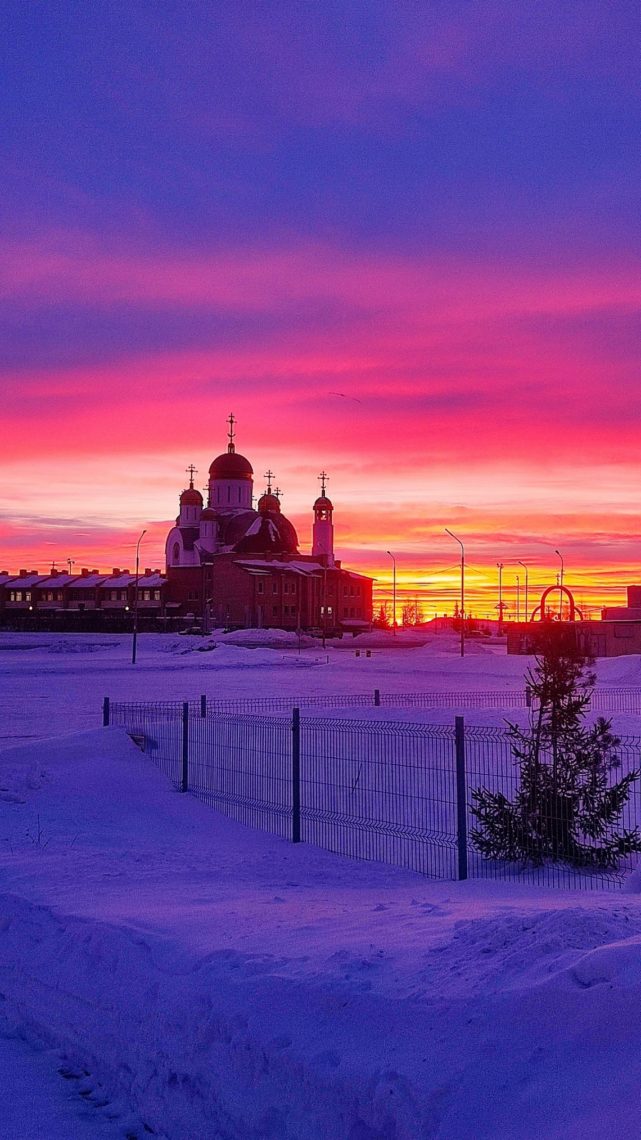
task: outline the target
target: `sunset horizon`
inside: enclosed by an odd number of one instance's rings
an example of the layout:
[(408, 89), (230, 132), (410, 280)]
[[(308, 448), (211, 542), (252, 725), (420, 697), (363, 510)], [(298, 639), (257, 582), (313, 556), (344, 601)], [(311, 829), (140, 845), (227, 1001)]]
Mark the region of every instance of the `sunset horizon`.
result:
[(232, 407), (238, 419), (238, 444), (254, 465), (257, 493), (268, 467), (276, 471), (286, 511), (307, 548), (319, 470), (330, 471), (338, 557), (374, 577), (377, 603), (391, 600), (390, 549), (397, 556), (399, 597), (419, 600), (427, 614), (453, 609), (457, 552), (444, 527), (460, 532), (467, 544), (469, 607), (486, 617), (496, 604), (498, 561), (506, 564), (506, 589), (514, 591), (519, 561), (531, 566), (533, 591), (555, 582), (560, 547), (579, 603), (595, 612), (639, 580), (639, 303), (633, 93), (637, 69), (632, 8), (587, 2), (565, 14), (550, 2), (532, 7), (493, 0), (425, 9), (354, 4), (351, 23), (331, 4), (324, 14), (284, 7), (246, 22), (233, 7), (132, 11), (107, 3), (101, 16), (75, 4), (51, 4), (32, 19), (27, 10), (7, 5), (9, 119), (21, 124), (4, 155), (3, 332), (4, 447), (0, 463), (0, 562), (4, 568), (125, 564), (143, 527), (145, 564), (164, 566), (164, 542), (190, 462), (204, 485), (207, 466), (225, 444), (225, 420)]

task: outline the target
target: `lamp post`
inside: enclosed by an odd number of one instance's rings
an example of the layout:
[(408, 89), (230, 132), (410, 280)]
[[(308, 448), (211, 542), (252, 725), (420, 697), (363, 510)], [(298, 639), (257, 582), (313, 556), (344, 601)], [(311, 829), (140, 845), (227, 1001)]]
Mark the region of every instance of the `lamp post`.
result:
[(392, 621), (393, 629), (393, 635), (396, 636), (396, 559), (394, 555), (391, 551), (386, 551), (391, 558), (393, 563), (393, 623)]
[(498, 635), (502, 635), (503, 611), (502, 588), (502, 579), (503, 563), (498, 561), (497, 566), (499, 573), (499, 582), (498, 586), (499, 594), (498, 612), (499, 616), (498, 623)]
[(524, 567), (525, 573), (525, 619), (526, 623), (529, 619), (528, 616), (528, 567), (522, 560), (518, 560), (518, 564)]
[(461, 551), (461, 610), (460, 617), (461, 623), (460, 646), (460, 654), (462, 658), (465, 654), (464, 635), (465, 605), (465, 555), (463, 542), (449, 529), (445, 527), (445, 532), (451, 537), (460, 545)]
[(147, 532), (144, 528), (136, 544), (135, 586), (134, 603), (133, 632), (132, 653), (132, 664), (136, 664), (137, 635), (138, 617), (138, 594), (139, 572), (139, 560), (140, 546), (142, 539)]
[(516, 616), (517, 624), (520, 620), (520, 577), (517, 573), (516, 578)]
[(563, 601), (564, 569), (564, 561), (563, 556), (559, 550), (555, 548), (555, 552), (560, 559), (561, 565), (559, 584), (561, 588), (560, 591), (559, 614), (559, 620), (562, 620)]

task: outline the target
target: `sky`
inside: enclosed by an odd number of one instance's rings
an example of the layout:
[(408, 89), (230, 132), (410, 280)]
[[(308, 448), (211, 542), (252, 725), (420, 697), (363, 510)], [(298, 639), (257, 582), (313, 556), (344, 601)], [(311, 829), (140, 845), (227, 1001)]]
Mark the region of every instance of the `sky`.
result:
[(329, 471), (338, 553), (345, 563), (377, 577), (377, 598), (389, 597), (393, 553), (397, 560), (399, 600), (420, 597), (428, 614), (451, 609), (458, 586), (458, 545), (444, 533), (447, 526), (465, 542), (470, 606), (480, 614), (493, 613), (499, 560), (508, 604), (515, 608), (516, 575), (537, 596), (561, 568), (583, 606), (623, 601), (625, 584), (641, 581), (639, 500), (641, 438), (639, 220), (640, 155), (638, 0), (332, 0), (276, 3), (5, 0), (0, 9), (3, 99), (0, 127), (0, 376), (3, 428), (0, 456), (0, 568), (129, 565), (142, 527), (144, 564), (162, 567), (164, 539), (192, 461), (204, 486), (210, 461), (226, 447), (226, 416), (237, 416), (237, 448), (252, 461), (260, 493), (268, 467), (284, 492), (282, 504), (308, 551), (319, 470)]

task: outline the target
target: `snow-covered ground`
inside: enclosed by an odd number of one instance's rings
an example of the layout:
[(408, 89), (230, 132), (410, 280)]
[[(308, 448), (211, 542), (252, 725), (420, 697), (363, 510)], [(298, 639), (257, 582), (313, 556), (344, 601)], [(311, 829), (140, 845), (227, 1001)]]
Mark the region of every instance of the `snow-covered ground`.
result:
[[(175, 700), (197, 696), (298, 695), (303, 691), (348, 692), (518, 688), (525, 662), (486, 648), (463, 661), (432, 646), (357, 658), (346, 648), (328, 650), (329, 663), (299, 667), (295, 650), (224, 646), (203, 654), (189, 638), (142, 639), (139, 664), (130, 667), (126, 639), (11, 636), (12, 648), (0, 649), (0, 700), (5, 741), (23, 741), (0, 752), (0, 981), (3, 1040), (19, 1080), (43, 1094), (52, 1111), (71, 1111), (70, 1124), (37, 1129), (38, 1103), (22, 1128), (4, 1109), (0, 1136), (53, 1138), (92, 1135), (163, 1135), (175, 1140), (220, 1138), (294, 1140), (485, 1140), (626, 1138), (638, 1134), (638, 1090), (641, 1080), (641, 906), (634, 890), (613, 894), (553, 891), (497, 882), (432, 882), (408, 871), (346, 859), (245, 828), (173, 789), (119, 728), (98, 729), (101, 696)], [(636, 684), (641, 662), (635, 657), (600, 663), (605, 684)], [(48, 1047), (36, 1057), (9, 1032)]]

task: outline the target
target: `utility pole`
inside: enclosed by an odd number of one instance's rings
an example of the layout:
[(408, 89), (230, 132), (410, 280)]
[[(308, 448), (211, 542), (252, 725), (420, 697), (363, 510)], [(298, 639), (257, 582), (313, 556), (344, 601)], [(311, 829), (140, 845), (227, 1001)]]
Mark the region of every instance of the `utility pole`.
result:
[(465, 624), (465, 555), (463, 542), (449, 529), (445, 527), (445, 532), (459, 544), (461, 549), (461, 595), (460, 618), (461, 622), (460, 645), (460, 654), (462, 658), (465, 654), (465, 632), (464, 628)]
[(132, 664), (136, 664), (137, 637), (138, 619), (138, 595), (139, 573), (139, 562), (140, 544), (146, 532), (144, 528), (136, 544), (135, 588), (134, 601), (133, 643), (132, 644)]
[(528, 622), (529, 621), (528, 600), (528, 567), (522, 560), (518, 560), (519, 564), (522, 565), (525, 571), (525, 621)]
[(559, 550), (555, 548), (555, 552), (560, 559), (561, 566), (559, 583), (560, 589), (559, 616), (559, 620), (562, 620), (563, 602), (564, 569), (564, 561), (563, 556)]
[(393, 564), (393, 618), (392, 623), (393, 631), (393, 635), (396, 636), (396, 559), (393, 553), (387, 550), (388, 555), (391, 557)]
[(499, 573), (499, 582), (498, 586), (499, 594), (498, 612), (499, 616), (498, 625), (498, 635), (502, 635), (503, 615), (502, 584), (502, 575), (504, 563), (498, 561), (497, 566)]
[(516, 578), (516, 616), (517, 624), (520, 620), (520, 577), (517, 573)]

